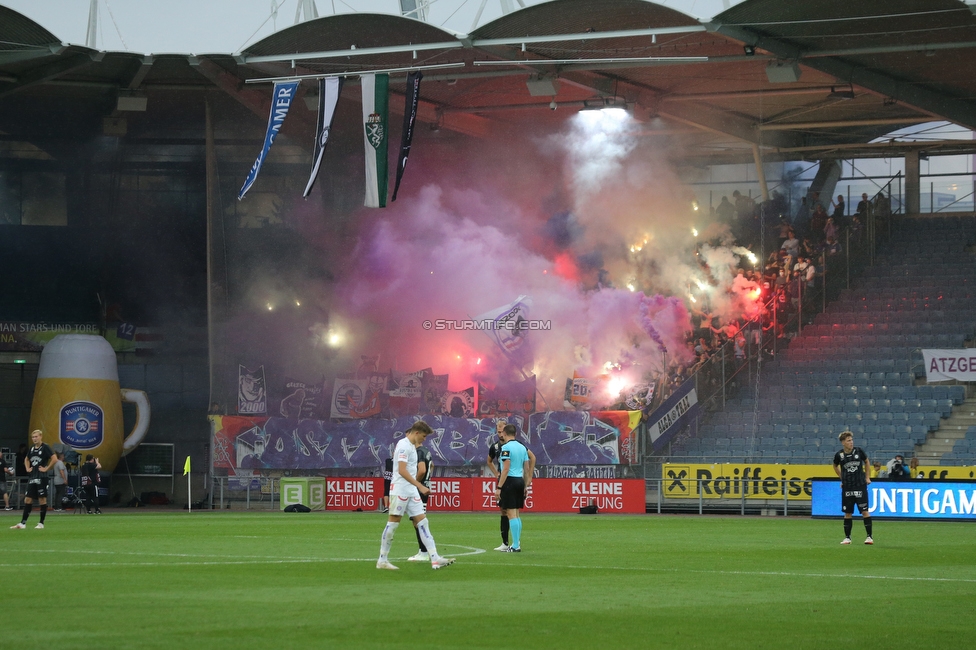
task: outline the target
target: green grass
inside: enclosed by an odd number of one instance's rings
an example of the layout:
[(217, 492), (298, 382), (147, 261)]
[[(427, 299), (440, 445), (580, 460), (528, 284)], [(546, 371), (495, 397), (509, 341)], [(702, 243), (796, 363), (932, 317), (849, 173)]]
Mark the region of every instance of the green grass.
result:
[(45, 531), (34, 530), (35, 512), (27, 530), (7, 530), (19, 518), (3, 516), (0, 611), (6, 624), (0, 638), (2, 648), (487, 648), (754, 648), (969, 647), (976, 624), (976, 528), (969, 523), (875, 522), (875, 547), (863, 546), (863, 525), (855, 521), (855, 545), (841, 547), (842, 523), (804, 519), (681, 516), (527, 515), (521, 555), (479, 551), (499, 545), (497, 515), (433, 513), (430, 523), (441, 553), (458, 557), (457, 564), (439, 571), (404, 561), (417, 547), (409, 522), (399, 527), (391, 558), (401, 571), (377, 571), (375, 562), (385, 517), (375, 513), (229, 513), (109, 512), (102, 516), (50, 515)]

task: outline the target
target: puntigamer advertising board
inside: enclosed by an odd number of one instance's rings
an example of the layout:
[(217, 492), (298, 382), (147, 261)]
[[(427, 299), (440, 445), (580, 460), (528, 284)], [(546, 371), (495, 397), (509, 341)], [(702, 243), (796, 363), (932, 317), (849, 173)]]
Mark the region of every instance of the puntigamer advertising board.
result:
[[(976, 481), (962, 480), (933, 480), (889, 481), (884, 479), (872, 481), (868, 486), (868, 506), (871, 517), (887, 518), (953, 520), (976, 520)], [(841, 488), (838, 480), (814, 480), (813, 485), (812, 512), (813, 517), (841, 517)]]

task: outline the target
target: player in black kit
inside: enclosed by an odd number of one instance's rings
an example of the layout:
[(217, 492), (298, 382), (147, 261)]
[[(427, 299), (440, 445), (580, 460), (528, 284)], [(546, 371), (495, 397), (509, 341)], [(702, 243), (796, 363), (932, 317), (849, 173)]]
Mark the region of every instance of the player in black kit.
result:
[[(429, 489), (432, 465), (432, 457), (430, 452), (424, 445), (416, 448), (418, 458), (418, 462), (416, 479), (423, 485)], [(419, 552), (415, 555), (408, 558), (408, 561), (426, 562), (431, 560), (427, 548), (422, 540), (419, 529), (415, 526), (415, 532), (418, 540)], [(420, 497), (426, 507), (430, 496), (429, 492), (426, 494), (421, 494)]]
[(40, 521), (34, 528), (43, 529), (47, 508), (47, 474), (56, 462), (56, 457), (50, 447), (42, 441), (43, 435), (40, 430), (34, 430), (31, 434), (32, 445), (28, 451), (24, 462), (25, 468), (28, 473), (28, 490), (25, 499), (25, 505), (21, 522), (10, 527), (14, 529), (24, 529), (32, 509), (33, 499), (38, 499), (40, 504)]
[[(498, 437), (495, 442), (489, 446), (488, 457), (488, 467), (494, 477), (498, 478), (501, 473), (501, 458), (500, 460), (501, 448), (504, 443), (501, 438), (504, 428), (507, 424), (507, 420), (499, 419), (496, 423), (496, 430)], [(505, 552), (509, 549), (509, 535), (510, 527), (509, 520), (503, 508), (501, 511), (500, 528), (502, 544), (493, 550)]]
[(844, 431), (837, 437), (844, 448), (835, 454), (833, 462), (834, 471), (841, 480), (842, 496), (842, 509), (844, 513), (844, 527), (845, 537), (840, 544), (849, 545), (853, 524), (852, 516), (856, 504), (862, 517), (867, 536), (864, 544), (873, 545), (872, 522), (869, 510), (867, 487), (870, 482), (868, 457), (864, 449), (854, 446), (852, 431)]

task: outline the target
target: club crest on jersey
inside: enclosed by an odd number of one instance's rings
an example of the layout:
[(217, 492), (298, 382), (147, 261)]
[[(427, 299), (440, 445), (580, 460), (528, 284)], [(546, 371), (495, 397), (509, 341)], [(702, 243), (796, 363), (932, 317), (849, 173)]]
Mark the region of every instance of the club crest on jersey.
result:
[(378, 149), (382, 144), (386, 137), (385, 130), (379, 114), (374, 112), (370, 114), (365, 124), (367, 140), (374, 149)]
[(68, 404), (61, 408), (59, 434), (61, 443), (68, 445), (77, 450), (94, 449), (102, 443), (104, 426), (102, 409), (94, 403), (83, 401), (76, 401)]

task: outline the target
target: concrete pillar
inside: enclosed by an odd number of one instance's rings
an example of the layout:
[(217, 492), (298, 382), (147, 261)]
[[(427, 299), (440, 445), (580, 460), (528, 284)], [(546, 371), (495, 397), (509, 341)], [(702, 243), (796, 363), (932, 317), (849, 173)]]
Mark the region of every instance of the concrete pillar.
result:
[(920, 211), (920, 163), (919, 152), (916, 150), (911, 150), (905, 153), (905, 190), (904, 202), (906, 214), (918, 214)]

